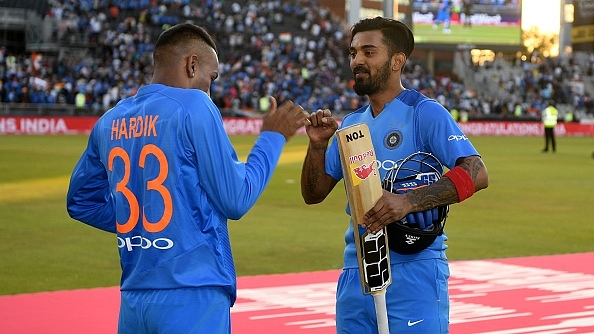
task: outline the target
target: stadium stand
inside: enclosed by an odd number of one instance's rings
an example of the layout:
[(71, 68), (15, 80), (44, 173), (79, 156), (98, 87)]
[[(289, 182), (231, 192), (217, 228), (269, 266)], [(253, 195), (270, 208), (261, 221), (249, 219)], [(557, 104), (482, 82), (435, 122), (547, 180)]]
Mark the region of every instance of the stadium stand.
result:
[[(244, 116), (258, 114), (260, 98), (271, 95), (283, 100), (290, 99), (310, 110), (329, 108), (339, 113), (355, 109), (366, 103), (365, 99), (355, 95), (351, 88), (352, 76), (348, 67), (347, 28), (344, 22), (314, 0), (272, 1), (238, 0), (234, 1), (192, 0), (51, 0), (45, 1), (3, 0), (0, 4), (0, 17), (5, 18), (5, 29), (0, 35), (0, 114), (14, 113), (39, 115), (60, 114), (100, 115), (121, 99), (133, 95), (140, 86), (150, 82), (152, 70), (151, 52), (156, 39), (163, 30), (179, 22), (190, 21), (204, 26), (213, 34), (218, 44), (222, 72), (212, 88), (212, 98), (226, 115)], [(550, 99), (557, 99), (562, 116), (568, 109), (576, 113), (576, 119), (594, 118), (594, 108), (590, 97), (594, 94), (594, 54), (554, 59), (535, 56), (527, 61), (511, 61), (500, 58), (483, 66), (474, 66), (467, 55), (457, 53), (452, 74), (434, 76), (412, 60), (407, 66), (403, 84), (435, 98), (447, 108), (467, 111), (471, 118), (493, 119), (536, 119), (543, 103)], [(84, 106), (75, 106), (75, 96), (82, 93), (85, 97)]]

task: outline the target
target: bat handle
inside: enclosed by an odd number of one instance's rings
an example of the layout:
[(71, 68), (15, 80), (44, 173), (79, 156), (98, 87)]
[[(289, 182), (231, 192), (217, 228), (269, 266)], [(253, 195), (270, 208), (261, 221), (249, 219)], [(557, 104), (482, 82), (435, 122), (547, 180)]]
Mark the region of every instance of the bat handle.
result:
[(378, 327), (378, 334), (390, 334), (388, 320), (388, 316), (386, 304), (386, 294), (384, 290), (380, 293), (371, 294), (373, 295), (375, 308)]

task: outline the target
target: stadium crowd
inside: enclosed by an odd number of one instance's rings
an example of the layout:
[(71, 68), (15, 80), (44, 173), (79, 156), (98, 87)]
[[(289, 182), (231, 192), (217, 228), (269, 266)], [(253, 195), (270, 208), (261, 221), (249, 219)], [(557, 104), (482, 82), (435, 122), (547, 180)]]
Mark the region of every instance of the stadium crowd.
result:
[[(90, 45), (87, 53), (71, 53), (52, 59), (40, 53), (15, 54), (4, 46), (0, 46), (0, 100), (5, 103), (70, 104), (93, 109), (96, 115), (106, 111), (121, 99), (135, 94), (138, 88), (151, 81), (153, 44), (161, 31), (179, 22), (190, 21), (206, 27), (218, 43), (220, 63), (220, 75), (211, 88), (212, 98), (220, 108), (236, 110), (266, 110), (265, 97), (273, 95), (281, 102), (289, 98), (309, 110), (328, 108), (337, 111), (353, 110), (367, 103), (366, 99), (356, 95), (351, 88), (352, 76), (348, 67), (346, 24), (314, 0), (275, 1), (237, 0), (238, 2), (173, 0), (49, 0), (50, 8), (43, 19), (52, 26), (51, 37), (53, 42)], [(476, 116), (498, 114), (506, 116), (537, 115), (542, 105), (551, 99), (594, 113), (591, 97), (586, 93), (577, 91), (572, 83), (588, 75), (592, 76), (594, 53), (589, 58), (589, 65), (542, 57), (537, 64), (534, 59), (517, 64), (523, 69), (515, 72), (513, 80), (501, 81), (501, 89), (508, 91), (511, 97), (506, 101), (484, 98), (477, 92), (470, 94), (462, 82), (452, 77), (431, 75), (421, 65), (408, 62), (402, 84), (436, 99), (450, 110), (462, 110)]]

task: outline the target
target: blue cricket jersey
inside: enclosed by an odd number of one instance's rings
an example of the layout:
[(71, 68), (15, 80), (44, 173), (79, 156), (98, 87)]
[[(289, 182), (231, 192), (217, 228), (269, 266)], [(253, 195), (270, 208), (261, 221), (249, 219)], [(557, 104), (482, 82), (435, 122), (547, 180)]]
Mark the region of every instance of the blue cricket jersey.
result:
[[(457, 158), (479, 155), (473, 146), (446, 109), (436, 101), (427, 97), (415, 90), (405, 90), (389, 103), (385, 105), (384, 110), (374, 119), (370, 104), (363, 107), (343, 118), (340, 129), (358, 123), (366, 123), (370, 129), (381, 180), (389, 170), (396, 167), (398, 161), (416, 152), (423, 152), (432, 153), (445, 167), (454, 168)], [(390, 251), (391, 264), (418, 259), (439, 258), (446, 258), (445, 253), (447, 236), (443, 233), (426, 249), (416, 254), (410, 255), (403, 255)], [(343, 179), (343, 174), (336, 137), (334, 137), (326, 153), (325, 172), (337, 180)], [(345, 235), (344, 268), (358, 268), (352, 223), (350, 223)], [(347, 203), (346, 211), (350, 216), (350, 211)]]
[(236, 276), (227, 227), (227, 219), (239, 219), (252, 207), (267, 185), (277, 164), (286, 140), (280, 133), (265, 131), (261, 133), (245, 163), (239, 161), (224, 128), (220, 112), (206, 93), (200, 90), (175, 88), (159, 84), (151, 84), (140, 88), (135, 96), (122, 100), (99, 119), (92, 129), (87, 147), (73, 171), (67, 196), (67, 208), (71, 217), (99, 229), (116, 233), (122, 269), (121, 290), (167, 289), (222, 286), (229, 294), (233, 303), (236, 297)]

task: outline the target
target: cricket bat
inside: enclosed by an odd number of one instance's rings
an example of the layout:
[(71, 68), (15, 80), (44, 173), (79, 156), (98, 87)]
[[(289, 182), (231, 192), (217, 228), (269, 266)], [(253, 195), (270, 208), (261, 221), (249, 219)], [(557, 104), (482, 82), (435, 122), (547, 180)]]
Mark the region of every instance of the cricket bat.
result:
[(340, 129), (336, 132), (338, 145), (343, 169), (345, 187), (351, 214), (351, 219), (353, 226), (363, 293), (373, 295), (379, 334), (389, 334), (388, 319), (385, 294), (388, 287), (391, 283), (391, 277), (388, 242), (385, 228), (374, 234), (368, 232), (359, 225), (363, 222), (364, 214), (375, 205), (383, 193), (374, 149), (368, 124), (360, 123)]

